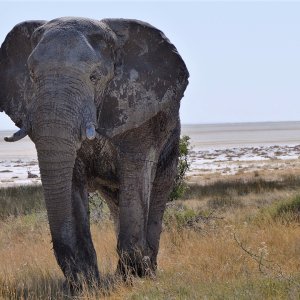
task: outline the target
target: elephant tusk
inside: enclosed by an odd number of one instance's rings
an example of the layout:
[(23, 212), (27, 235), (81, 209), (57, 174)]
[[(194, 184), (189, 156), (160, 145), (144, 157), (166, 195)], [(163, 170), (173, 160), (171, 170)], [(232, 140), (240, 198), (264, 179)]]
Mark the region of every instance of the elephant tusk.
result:
[(86, 127), (86, 135), (87, 139), (91, 140), (95, 139), (96, 135), (96, 129), (94, 124), (93, 123), (89, 123)]
[(27, 132), (25, 128), (21, 128), (20, 130), (15, 133), (11, 136), (10, 137), (6, 137), (3, 139), (7, 142), (15, 142), (22, 139), (23, 138), (27, 136)]

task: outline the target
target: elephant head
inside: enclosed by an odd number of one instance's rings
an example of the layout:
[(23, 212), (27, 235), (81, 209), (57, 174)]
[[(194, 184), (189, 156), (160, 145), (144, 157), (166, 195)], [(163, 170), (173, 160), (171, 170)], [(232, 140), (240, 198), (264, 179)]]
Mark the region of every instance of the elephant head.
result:
[(113, 138), (146, 122), (161, 111), (174, 107), (179, 108), (179, 103), (187, 84), (188, 73), (184, 63), (174, 47), (162, 32), (148, 24), (136, 20), (106, 19), (101, 21), (79, 18), (60, 18), (50, 21), (28, 21), (16, 25), (8, 35), (1, 47), (0, 58), (0, 110), (8, 114), (20, 130), (11, 137), (5, 139), (10, 142), (16, 141), (28, 134), (36, 146), (50, 225), (53, 240), (64, 238), (70, 240), (70, 244), (75, 243), (71, 228), (72, 218), (71, 194), (73, 170), (78, 149), (85, 143), (96, 138), (97, 134)]

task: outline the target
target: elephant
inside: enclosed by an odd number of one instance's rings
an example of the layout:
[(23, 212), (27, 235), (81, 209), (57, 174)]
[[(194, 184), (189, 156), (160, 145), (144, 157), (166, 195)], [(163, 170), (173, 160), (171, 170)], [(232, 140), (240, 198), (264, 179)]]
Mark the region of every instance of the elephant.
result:
[(53, 248), (57, 262), (69, 283), (77, 284), (84, 279), (89, 285), (100, 280), (96, 255), (91, 236), (88, 199), (90, 192), (98, 191), (107, 203), (115, 223), (117, 238), (116, 248), (119, 258), (116, 271), (123, 276), (146, 276), (155, 275), (163, 215), (170, 192), (174, 184), (177, 169), (180, 133), (180, 119), (179, 115), (180, 101), (188, 84), (189, 73), (185, 64), (175, 47), (162, 32), (148, 23), (131, 19), (107, 19), (97, 20), (75, 17), (62, 17), (50, 21), (36, 20), (19, 23), (9, 32), (1, 46), (0, 57), (0, 111), (4, 111), (20, 130), (4, 140), (14, 142), (28, 135), (36, 147)]

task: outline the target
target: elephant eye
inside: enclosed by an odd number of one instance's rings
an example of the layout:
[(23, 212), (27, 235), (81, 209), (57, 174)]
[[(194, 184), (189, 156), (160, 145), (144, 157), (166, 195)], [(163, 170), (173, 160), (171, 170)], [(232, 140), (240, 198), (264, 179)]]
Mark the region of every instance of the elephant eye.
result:
[(92, 83), (96, 83), (97, 79), (96, 75), (95, 74), (91, 74), (90, 77), (90, 79)]

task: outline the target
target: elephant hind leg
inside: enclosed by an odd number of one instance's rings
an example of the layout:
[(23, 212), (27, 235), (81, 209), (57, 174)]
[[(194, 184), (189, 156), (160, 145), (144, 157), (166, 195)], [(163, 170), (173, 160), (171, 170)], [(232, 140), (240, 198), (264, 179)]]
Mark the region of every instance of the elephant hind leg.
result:
[(152, 188), (147, 227), (147, 244), (151, 266), (151, 270), (155, 271), (157, 267), (157, 257), (159, 246), (160, 237), (162, 229), (162, 224), (163, 216), (168, 199), (174, 185), (174, 179), (177, 173), (178, 156), (180, 131), (176, 128), (166, 144), (159, 158), (155, 177)]
[(117, 271), (122, 274), (124, 279), (128, 279), (128, 275), (140, 276), (141, 277), (149, 274), (149, 263), (147, 257), (147, 250), (146, 231), (151, 191), (156, 166), (155, 161), (156, 159), (154, 151), (148, 148), (144, 153), (140, 152), (135, 154), (129, 153), (122, 153), (121, 162), (120, 161), (121, 169), (119, 199), (119, 231), (117, 248), (119, 256), (119, 261)]

